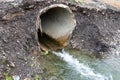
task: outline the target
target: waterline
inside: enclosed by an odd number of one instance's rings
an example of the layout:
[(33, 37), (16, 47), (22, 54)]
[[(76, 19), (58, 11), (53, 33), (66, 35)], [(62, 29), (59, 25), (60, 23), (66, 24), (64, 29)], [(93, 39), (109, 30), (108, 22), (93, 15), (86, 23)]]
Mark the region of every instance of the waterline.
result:
[(63, 51), (65, 50), (63, 48), (62, 52), (55, 52), (53, 51), (52, 53), (59, 57), (64, 61), (68, 63), (68, 66), (69, 64), (72, 68), (74, 70), (81, 74), (81, 75), (86, 77), (92, 80), (113, 80), (112, 77), (112, 76), (107, 77), (102, 75), (99, 73), (95, 73), (92, 68), (89, 67), (89, 66), (79, 62), (79, 60), (75, 58), (67, 52)]

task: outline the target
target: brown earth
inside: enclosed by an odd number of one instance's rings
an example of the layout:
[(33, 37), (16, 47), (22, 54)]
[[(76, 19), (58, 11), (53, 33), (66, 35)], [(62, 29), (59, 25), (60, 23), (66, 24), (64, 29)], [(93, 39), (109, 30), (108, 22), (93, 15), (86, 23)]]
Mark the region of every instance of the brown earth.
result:
[(94, 9), (96, 8), (91, 9), (85, 7), (81, 7), (76, 4), (70, 4), (69, 2), (60, 0), (56, 1), (47, 0), (39, 1), (32, 1), (27, 2), (27, 0), (24, 1), (16, 6), (10, 3), (0, 3), (0, 80), (4, 80), (5, 74), (7, 73), (13, 76), (17, 75), (20, 76), (21, 80), (25, 80), (25, 78), (29, 78), (30, 80), (34, 80), (36, 74), (37, 75), (41, 75), (43, 71), (40, 68), (40, 63), (37, 62), (37, 58), (41, 56), (41, 52), (37, 43), (37, 41), (35, 37), (36, 29), (35, 25), (36, 17), (37, 14), (39, 10), (45, 7), (55, 3), (62, 3), (68, 5), (71, 9), (75, 15), (75, 17), (77, 21), (77, 25), (75, 30), (74, 31), (68, 47), (71, 47), (79, 49), (85, 49), (94, 53), (98, 58), (99, 54), (107, 53), (110, 47), (115, 47), (107, 43), (112, 40), (112, 36), (114, 35), (115, 31), (120, 29), (120, 13), (119, 11), (115, 11), (111, 9)]

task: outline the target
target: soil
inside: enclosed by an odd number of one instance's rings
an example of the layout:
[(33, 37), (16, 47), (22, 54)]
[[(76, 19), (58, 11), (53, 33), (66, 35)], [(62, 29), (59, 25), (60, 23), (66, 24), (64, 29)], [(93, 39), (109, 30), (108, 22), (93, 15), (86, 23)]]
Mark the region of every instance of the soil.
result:
[(119, 27), (120, 23), (119, 21), (120, 19), (120, 12), (114, 11), (110, 9), (102, 10), (98, 10), (98, 11), (94, 9), (88, 10), (90, 9), (84, 8), (80, 8), (80, 7), (75, 11), (74, 12), (76, 17), (77, 23), (76, 29), (74, 30), (73, 35), (71, 41), (71, 43), (74, 48), (81, 49), (86, 49), (94, 53), (96, 57), (100, 57), (101, 53), (103, 57), (103, 55), (108, 53), (108, 51), (112, 48), (116, 46), (114, 44), (114, 46), (109, 43), (113, 42), (111, 41), (114, 40), (113, 36), (114, 36), (116, 32), (120, 30), (120, 25)]
[(55, 3), (62, 3), (68, 5), (72, 10), (75, 15), (75, 16), (77, 23), (76, 29), (74, 31), (68, 47), (71, 47), (79, 49), (85, 49), (95, 54), (98, 58), (99, 54), (108, 53), (109, 48), (114, 46), (109, 44), (109, 41), (111, 41), (113, 36), (116, 31), (116, 30), (120, 30), (120, 12), (109, 9), (98, 9), (92, 8), (94, 9), (89, 8), (81, 7), (76, 4), (71, 4), (66, 1), (60, 0), (56, 1), (46, 0), (35, 1), (31, 0), (26, 0), (16, 6), (8, 2), (4, 3), (0, 3), (0, 78), (1, 80), (5, 80), (6, 73), (12, 76), (19, 76), (21, 80), (26, 80), (29, 78), (30, 80), (34, 80), (35, 76), (37, 75), (41, 75), (44, 71), (41, 70), (40, 66), (41, 66), (37, 59), (40, 55), (41, 57), (41, 50), (40, 50), (35, 37), (36, 29), (35, 25), (36, 17), (36, 16), (40, 9)]

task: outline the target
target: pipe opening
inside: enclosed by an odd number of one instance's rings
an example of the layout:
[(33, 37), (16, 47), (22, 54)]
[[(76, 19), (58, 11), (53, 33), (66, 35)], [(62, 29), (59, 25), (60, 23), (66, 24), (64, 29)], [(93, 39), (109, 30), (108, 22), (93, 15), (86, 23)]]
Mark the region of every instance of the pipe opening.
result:
[(66, 6), (61, 4), (56, 4), (51, 6), (44, 8), (46, 9), (41, 10), (38, 16), (37, 23), (37, 35), (40, 46), (43, 50), (55, 50), (65, 47), (68, 43), (70, 36), (76, 25), (74, 17), (75, 16), (71, 13), (73, 12), (69, 9), (70, 8)]

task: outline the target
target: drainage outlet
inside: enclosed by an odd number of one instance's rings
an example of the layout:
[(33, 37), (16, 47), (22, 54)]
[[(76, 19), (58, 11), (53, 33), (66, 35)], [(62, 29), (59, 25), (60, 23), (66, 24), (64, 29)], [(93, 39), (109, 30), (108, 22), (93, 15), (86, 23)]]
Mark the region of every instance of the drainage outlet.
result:
[(76, 25), (76, 21), (72, 12), (68, 6), (61, 4), (55, 4), (44, 8), (45, 9), (40, 10), (40, 11), (37, 17), (36, 25), (37, 33), (36, 38), (37, 36), (38, 44), (40, 45), (41, 49), (46, 51), (51, 50), (55, 50), (60, 49), (66, 46), (67, 46), (68, 43), (71, 35)]

